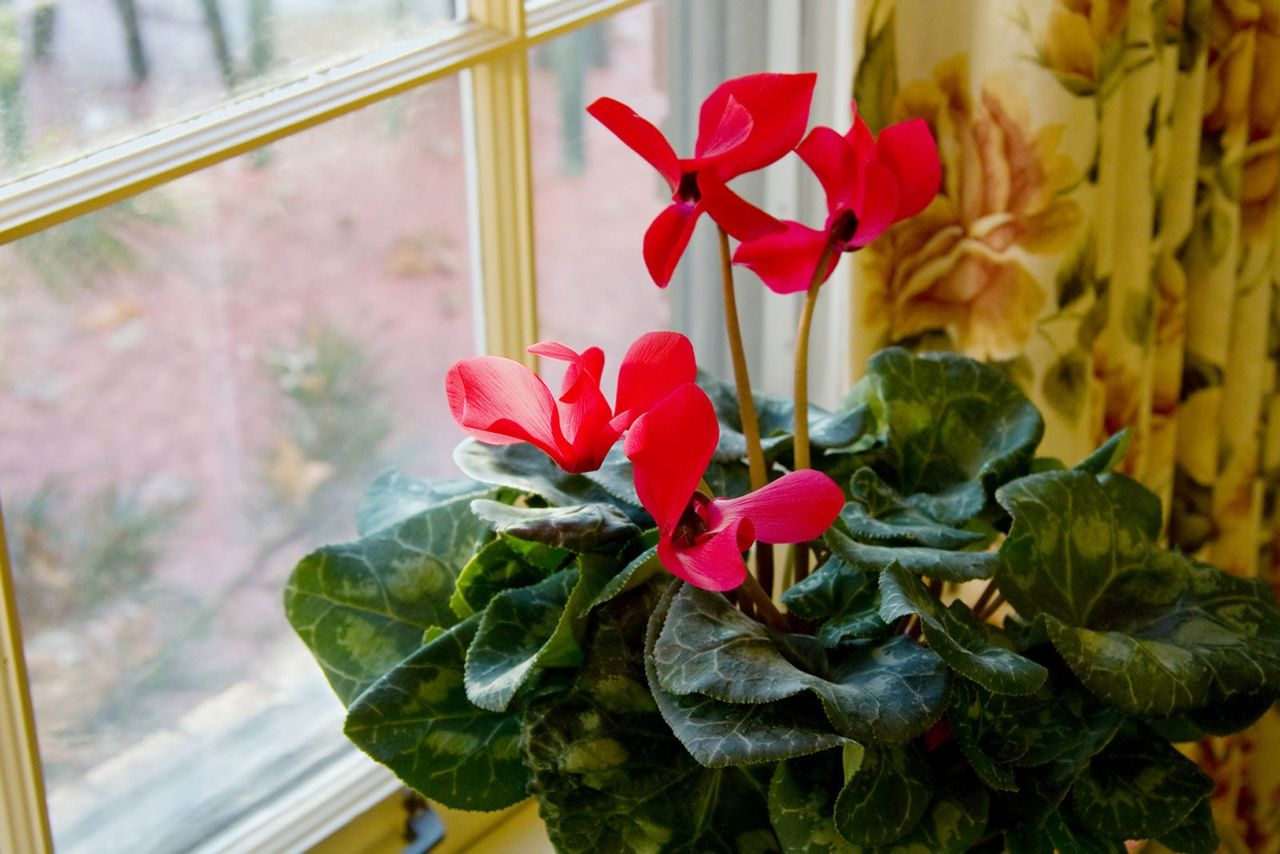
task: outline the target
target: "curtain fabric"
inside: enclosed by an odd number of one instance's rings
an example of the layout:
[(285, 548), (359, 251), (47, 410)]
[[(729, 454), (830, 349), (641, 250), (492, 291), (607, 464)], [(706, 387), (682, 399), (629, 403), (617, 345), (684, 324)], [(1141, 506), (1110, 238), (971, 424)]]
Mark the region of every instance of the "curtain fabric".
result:
[[(915, 116), (927, 119), (937, 137), (944, 166), (943, 192), (923, 215), (900, 224), (855, 257), (853, 361), (856, 371), (876, 349), (888, 345), (955, 350), (1002, 367), (1046, 413), (1046, 452), (1072, 463), (1123, 426), (1134, 430), (1125, 470), (1163, 497), (1170, 544), (1240, 575), (1262, 575), (1280, 590), (1280, 386), (1280, 216), (1280, 0), (859, 0), (858, 65), (854, 88), (860, 111), (874, 129)], [(1248, 733), (1187, 748), (1220, 781), (1214, 804), (1225, 851), (1280, 852), (1280, 718), (1274, 710)]]

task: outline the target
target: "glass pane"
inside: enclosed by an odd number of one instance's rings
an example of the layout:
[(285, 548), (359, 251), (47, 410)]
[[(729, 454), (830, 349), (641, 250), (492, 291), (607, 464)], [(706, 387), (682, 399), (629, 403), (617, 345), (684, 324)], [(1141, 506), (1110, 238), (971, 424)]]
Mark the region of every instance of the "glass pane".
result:
[(1, 249), (0, 480), (58, 851), (183, 851), (307, 776), (344, 746), (340, 705), (282, 616), (282, 588), (291, 566), (317, 543), (352, 537), (354, 506), (375, 472), (391, 463), (425, 477), (454, 476), (450, 453), (459, 436), (444, 405), (444, 373), (453, 361), (475, 351), (467, 256), (465, 170), (458, 81), (451, 77)]
[(458, 0), (44, 0), (34, 3), (7, 3), (0, 11), (0, 178), (11, 178), (201, 111), (227, 99), (324, 68), (394, 40), (416, 35), (455, 17)]
[[(580, 350), (593, 345), (603, 346), (607, 354), (606, 383), (612, 385), (618, 362), (629, 343), (644, 332), (670, 327), (671, 309), (668, 293), (655, 287), (644, 266), (641, 249), (644, 232), (671, 194), (652, 168), (585, 112), (585, 106), (601, 95), (620, 99), (662, 128), (669, 100), (661, 80), (658, 32), (661, 8), (651, 3), (631, 8), (592, 26), (577, 29), (534, 48), (531, 58), (531, 102), (539, 326), (542, 339), (558, 340)], [(545, 365), (548, 375), (560, 373), (557, 364)]]

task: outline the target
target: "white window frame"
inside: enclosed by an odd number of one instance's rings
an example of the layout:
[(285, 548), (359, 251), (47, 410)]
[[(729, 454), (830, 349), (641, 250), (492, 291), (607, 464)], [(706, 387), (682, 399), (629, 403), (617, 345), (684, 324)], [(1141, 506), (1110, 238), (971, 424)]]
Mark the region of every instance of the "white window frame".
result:
[[(227, 103), (199, 115), (0, 186), (0, 244), (30, 235), (376, 102), (454, 74), (464, 73), (472, 202), (472, 265), (480, 349), (530, 363), (525, 347), (537, 338), (528, 58), (532, 45), (607, 17), (644, 0), (529, 0), (468, 0), (465, 19), (441, 25), (420, 36), (368, 52), (357, 59)], [(359, 831), (362, 851), (396, 851), (403, 845), (397, 824), (404, 815), (393, 805), (399, 786), (390, 775), (354, 752), (246, 822), (233, 826), (201, 851), (349, 850), (350, 831)], [(15, 597), (0, 510), (0, 851), (51, 854), (53, 848)], [(847, 118), (847, 96), (839, 90), (851, 79), (853, 34), (852, 4), (798, 4), (788, 0), (748, 0), (762, 8), (775, 32), (765, 61), (775, 70), (791, 70), (804, 49), (827, 70), (814, 121), (831, 122)], [(444, 811), (450, 835), (441, 851), (460, 851), (483, 835), (525, 825), (532, 815), (529, 803), (497, 815), (471, 816)], [(814, 198), (775, 178), (766, 188), (766, 201), (788, 211), (812, 211)], [(847, 295), (836, 293), (827, 323), (834, 331), (847, 330)], [(745, 0), (719, 0), (723, 14), (737, 14)], [(768, 337), (778, 321), (775, 315), (757, 331)], [(839, 387), (847, 372), (818, 382)], [(812, 48), (815, 33), (827, 34), (815, 52)]]

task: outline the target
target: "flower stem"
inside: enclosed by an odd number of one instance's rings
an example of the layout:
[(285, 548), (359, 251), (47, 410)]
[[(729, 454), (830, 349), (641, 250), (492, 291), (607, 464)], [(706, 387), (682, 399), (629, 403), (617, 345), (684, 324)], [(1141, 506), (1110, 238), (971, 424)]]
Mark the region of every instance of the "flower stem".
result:
[(987, 582), (978, 599), (976, 600), (971, 609), (974, 614), (980, 618), (983, 611), (988, 605), (997, 592), (996, 583), (994, 579)]
[[(746, 442), (750, 483), (753, 491), (764, 487), (768, 481), (761, 443), (758, 419), (752, 395), (749, 374), (742, 339), (735, 294), (728, 235), (723, 228), (718, 228), (721, 262), (722, 286), (726, 329), (732, 362), (742, 429)], [(771, 592), (773, 584), (773, 548), (766, 544), (757, 544), (757, 572), (762, 589)]]
[(773, 628), (784, 631), (789, 631), (789, 625), (760, 584), (749, 572), (744, 582), (740, 589), (755, 607), (760, 618), (767, 624)]
[[(808, 288), (797, 331), (795, 346), (794, 375), (794, 470), (808, 469), (811, 465), (809, 439), (808, 406), (808, 369), (809, 343), (812, 321), (817, 298), (824, 279), (823, 274), (836, 247), (829, 243), (821, 255)], [(796, 544), (795, 579), (797, 583), (807, 578), (809, 566), (809, 556), (807, 543)]]

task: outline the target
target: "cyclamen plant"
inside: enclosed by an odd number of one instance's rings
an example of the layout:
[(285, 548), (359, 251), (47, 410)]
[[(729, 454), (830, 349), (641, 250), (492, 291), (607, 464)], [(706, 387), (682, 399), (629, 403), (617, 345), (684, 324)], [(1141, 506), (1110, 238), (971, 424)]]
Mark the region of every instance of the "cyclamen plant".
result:
[[(941, 176), (931, 131), (919, 120), (871, 132), (857, 115), (849, 132), (806, 127), (815, 76), (758, 74), (725, 82), (703, 104), (694, 157), (681, 160), (655, 127), (618, 102), (602, 98), (587, 109), (659, 171), (674, 195), (644, 235), (644, 258), (656, 285), (665, 286), (704, 212), (719, 231), (734, 388), (698, 372), (689, 340), (671, 331), (645, 334), (623, 356), (612, 407), (601, 391), (604, 351), (543, 341), (529, 352), (568, 364), (559, 396), (521, 363), (494, 357), (465, 358), (448, 373), (447, 403), (467, 438), (454, 455), (466, 479), (430, 484), (391, 470), (377, 479), (357, 514), (359, 540), (320, 548), (299, 563), (285, 593), (286, 612), (347, 708), (346, 735), (423, 795), (455, 808), (497, 810), (533, 795), (559, 851), (1125, 851), (1125, 840), (1155, 840), (1174, 851), (1214, 851), (1210, 780), (1172, 745), (1241, 730), (1280, 698), (1280, 609), (1271, 590), (1159, 545), (1163, 513), (1157, 496), (1117, 471), (1129, 438), (1122, 432), (1073, 467), (1035, 453), (1045, 428), (1036, 407), (998, 370), (959, 357), (891, 349), (876, 354), (838, 412), (807, 404), (807, 335), (818, 293), (841, 257), (932, 202)], [(777, 293), (806, 293), (798, 334), (794, 400), (751, 393), (734, 303), (733, 263), (750, 268)], [(741, 199), (727, 183), (796, 150), (826, 191), (828, 216), (821, 229), (778, 220)], [(773, 544), (795, 544), (776, 568)]]

